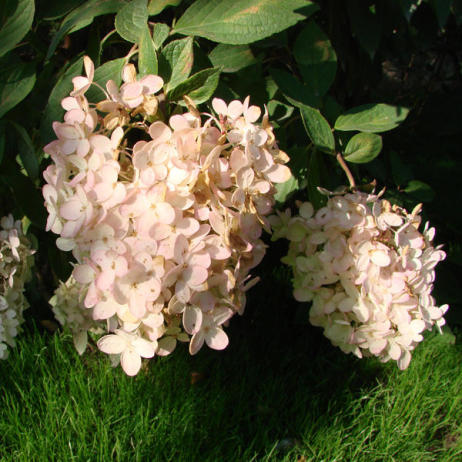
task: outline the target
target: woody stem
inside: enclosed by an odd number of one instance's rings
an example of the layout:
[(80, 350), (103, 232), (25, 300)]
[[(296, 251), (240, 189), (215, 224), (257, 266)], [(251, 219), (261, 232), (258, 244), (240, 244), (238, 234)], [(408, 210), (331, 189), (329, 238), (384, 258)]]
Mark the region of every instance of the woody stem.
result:
[(345, 161), (345, 160), (340, 152), (338, 152), (336, 156), (336, 158), (341, 167), (344, 171), (348, 179), (351, 188), (354, 189), (356, 188), (356, 184), (353, 176)]

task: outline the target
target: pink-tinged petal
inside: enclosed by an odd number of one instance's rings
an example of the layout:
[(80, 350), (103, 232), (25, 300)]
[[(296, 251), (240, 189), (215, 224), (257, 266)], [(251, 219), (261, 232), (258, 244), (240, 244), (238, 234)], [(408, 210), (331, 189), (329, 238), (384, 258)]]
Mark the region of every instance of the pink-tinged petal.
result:
[(141, 356), (136, 352), (128, 349), (123, 351), (120, 358), (122, 368), (128, 376), (136, 376), (139, 371), (141, 367)]
[(166, 356), (170, 354), (175, 350), (177, 342), (175, 338), (170, 336), (162, 338), (158, 342), (158, 348), (156, 352), (157, 356)]
[(151, 342), (142, 338), (138, 338), (131, 342), (132, 347), (142, 358), (152, 358), (155, 354), (157, 346), (157, 342)]
[(404, 370), (408, 367), (411, 360), (411, 354), (408, 350), (404, 350), (400, 358), (397, 363), (400, 370)]
[(384, 350), (387, 345), (387, 340), (385, 339), (373, 339), (375, 340), (369, 342), (369, 348), (372, 354), (377, 355), (378, 355)]
[(157, 122), (152, 123), (148, 131), (149, 134), (154, 141), (156, 141), (156, 144), (164, 143), (171, 138), (172, 132), (170, 128), (164, 123), (160, 121), (155, 121)]
[(81, 76), (77, 76), (72, 79), (72, 84), (73, 82), (74, 89), (71, 95), (76, 94), (83, 92), (87, 89), (89, 88), (90, 84), (89, 78)]
[(144, 293), (140, 293), (132, 289), (129, 295), (128, 300), (129, 309), (131, 313), (135, 318), (140, 319), (145, 315), (146, 311), (146, 298)]
[(138, 82), (147, 90), (147, 94), (152, 94), (156, 93), (163, 87), (164, 83), (163, 79), (161, 77), (154, 75), (148, 75), (144, 77)]
[(163, 279), (163, 283), (164, 287), (169, 287), (175, 284), (180, 276), (183, 270), (183, 266), (176, 266), (170, 270), (166, 273)]
[(159, 220), (161, 223), (170, 225), (174, 222), (176, 217), (175, 210), (169, 203), (163, 202), (161, 202), (156, 204), (156, 210)]
[(154, 184), (156, 180), (156, 175), (153, 169), (152, 168), (148, 168), (141, 171), (140, 178), (143, 184), (149, 187), (150, 186)]
[(248, 189), (252, 184), (254, 180), (255, 176), (253, 169), (249, 167), (245, 167), (237, 172), (236, 176), (236, 180), (239, 187), (244, 189)]
[(257, 106), (250, 106), (245, 113), (245, 119), (247, 123), (253, 123), (258, 120), (261, 114), (261, 109)]
[(287, 166), (280, 164), (275, 164), (263, 173), (271, 182), (276, 183), (283, 183), (289, 180), (292, 175), (290, 170)]
[(192, 303), (199, 307), (202, 312), (208, 312), (212, 310), (215, 306), (217, 300), (215, 296), (209, 291), (205, 291), (203, 292), (199, 292), (195, 294), (192, 298)]
[(188, 237), (193, 235), (194, 234), (198, 231), (200, 226), (198, 221), (193, 218), (189, 217), (186, 217), (177, 222), (175, 226), (177, 231), (182, 234)]
[(214, 308), (212, 315), (212, 316), (214, 323), (218, 326), (222, 324), (231, 318), (234, 314), (234, 313), (230, 308), (222, 306), (217, 306), (219, 307)]
[(169, 120), (169, 124), (175, 131), (188, 130), (191, 128), (189, 123), (187, 119), (182, 115), (173, 115)]
[(192, 335), (199, 331), (201, 327), (202, 323), (203, 317), (202, 311), (196, 306), (191, 305), (187, 305), (184, 310), (182, 319), (184, 330), (188, 333)]
[(82, 284), (87, 284), (93, 281), (95, 276), (95, 272), (92, 267), (87, 264), (79, 264), (81, 265), (76, 265), (73, 271), (73, 276), (76, 281)]
[(87, 331), (80, 331), (73, 334), (73, 342), (76, 349), (79, 355), (83, 355), (86, 349), (88, 341)]
[(212, 228), (217, 234), (221, 236), (225, 234), (225, 227), (223, 219), (221, 215), (214, 211), (211, 211), (209, 215), (209, 221)]
[(178, 234), (175, 240), (174, 249), (174, 259), (177, 264), (182, 264), (185, 260), (187, 254), (189, 250), (189, 243), (187, 239), (183, 234)]
[(389, 346), (389, 348), (388, 353), (391, 358), (396, 361), (399, 359), (402, 353), (401, 348), (395, 343)]
[(84, 56), (84, 64), (85, 72), (90, 82), (91, 81), (92, 81), (94, 77), (94, 66), (93, 62), (88, 56)]
[(81, 139), (78, 144), (77, 147), (77, 155), (83, 157), (87, 155), (90, 149), (90, 144), (88, 140), (86, 139)]
[(101, 272), (96, 279), (96, 285), (98, 289), (102, 291), (109, 290), (112, 285), (114, 282), (115, 276), (115, 272), (112, 270), (106, 270), (102, 272)]
[(230, 118), (235, 119), (241, 116), (243, 112), (243, 105), (240, 101), (236, 100), (232, 100), (227, 109), (227, 113)]
[(112, 145), (111, 140), (107, 137), (103, 135), (95, 134), (90, 137), (90, 144), (94, 151), (100, 152), (103, 153), (110, 153), (112, 150)]
[(226, 115), (227, 115), (228, 109), (226, 104), (223, 100), (218, 98), (214, 98), (212, 101), (212, 106), (214, 110), (217, 114)]
[(239, 149), (235, 148), (232, 152), (231, 154), (230, 161), (230, 166), (232, 171), (236, 173), (237, 172), (244, 167), (248, 166), (249, 162), (249, 160), (243, 151)]
[(102, 320), (107, 319), (113, 316), (117, 311), (118, 304), (112, 299), (104, 299), (96, 304), (93, 310), (93, 319), (98, 320)]
[(391, 261), (391, 260), (387, 252), (383, 250), (373, 250), (370, 254), (370, 258), (373, 263), (380, 267), (385, 267), (389, 265)]
[(190, 301), (191, 295), (191, 290), (186, 282), (182, 280), (178, 280), (175, 286), (175, 294), (178, 300), (186, 304)]
[(57, 248), (63, 251), (69, 251), (73, 250), (76, 246), (76, 243), (74, 239), (69, 238), (65, 238), (59, 237), (61, 238), (57, 238), (56, 242)]
[(74, 109), (81, 109), (81, 108), (76, 98), (72, 97), (66, 97), (61, 101), (61, 105), (66, 111), (70, 111)]
[(243, 137), (242, 133), (238, 130), (232, 130), (228, 132), (227, 137), (230, 143), (237, 144), (241, 142), (243, 138)]
[(93, 282), (89, 287), (86, 295), (84, 301), (84, 305), (86, 308), (90, 308), (94, 306), (100, 299), (100, 295), (99, 295), (95, 284)]
[(198, 352), (202, 347), (204, 343), (205, 337), (203, 331), (200, 331), (193, 335), (191, 339), (189, 347), (189, 351), (191, 355), (194, 355), (198, 353)]
[(205, 334), (205, 340), (208, 346), (213, 349), (218, 350), (222, 350), (226, 348), (229, 342), (227, 334), (221, 328), (215, 327), (211, 327)]
[(95, 185), (93, 189), (94, 192), (96, 196), (96, 199), (98, 202), (102, 202), (108, 199), (109, 199), (113, 192), (113, 185), (109, 183), (98, 183), (100, 184)]
[(127, 345), (125, 339), (119, 336), (114, 334), (110, 334), (102, 337), (98, 340), (97, 345), (99, 349), (103, 352), (107, 354), (120, 354), (126, 349)]
[(123, 85), (120, 92), (121, 94), (122, 99), (126, 100), (129, 99), (131, 100), (139, 98), (142, 94), (143, 90), (142, 84), (141, 86), (138, 82), (134, 82), (132, 83), (128, 83)]
[(205, 268), (209, 268), (211, 264), (211, 259), (210, 254), (206, 251), (199, 251), (201, 252), (196, 252), (193, 254), (188, 258), (188, 262), (190, 266), (200, 266)]
[(417, 319), (415, 319), (411, 321), (410, 326), (411, 330), (417, 334), (421, 333), (425, 328), (425, 323), (423, 320)]
[(86, 116), (85, 112), (82, 109), (78, 108), (76, 109), (72, 109), (65, 114), (64, 119), (66, 123), (71, 123), (69, 124), (77, 123), (81, 124), (80, 123), (84, 122)]
[(206, 281), (208, 277), (208, 273), (207, 269), (201, 266), (188, 266), (183, 272), (182, 278), (192, 289), (200, 285)]

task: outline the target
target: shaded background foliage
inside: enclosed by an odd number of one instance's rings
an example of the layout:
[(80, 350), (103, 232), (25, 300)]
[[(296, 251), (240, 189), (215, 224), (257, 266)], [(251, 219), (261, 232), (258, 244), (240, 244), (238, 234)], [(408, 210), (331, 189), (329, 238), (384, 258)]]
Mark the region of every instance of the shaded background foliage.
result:
[[(462, 323), (461, 296), (459, 288), (462, 260), (462, 217), (457, 208), (462, 198), (458, 180), (462, 172), (460, 152), (462, 86), (461, 81), (461, 40), (462, 4), (461, 0), (350, 0), (342, 3), (335, 0), (264, 2), (267, 16), (257, 27), (253, 1), (175, 0), (87, 0), (5, 0), (0, 6), (0, 189), (2, 215), (12, 211), (17, 218), (23, 217), (36, 249), (37, 270), (28, 290), (32, 306), (28, 315), (40, 320), (53, 318), (47, 302), (59, 279), (65, 279), (70, 273), (69, 257), (55, 249), (55, 236), (44, 232), (46, 213), (41, 195), (41, 172), (49, 163), (41, 148), (54, 137), (50, 123), (63, 117), (59, 102), (72, 87), (71, 78), (81, 72), (83, 55), (88, 54), (98, 67), (95, 80), (120, 79), (120, 71), (135, 41), (141, 50), (130, 59), (146, 72), (159, 72), (167, 83), (167, 99), (179, 102), (183, 94), (190, 94), (205, 109), (212, 94), (226, 99), (251, 97), (254, 104), (267, 105), (279, 144), (290, 156), (295, 179), (278, 190), (279, 207), (290, 206), (295, 199), (321, 200), (316, 191), (317, 185), (332, 189), (347, 182), (331, 154), (342, 150), (347, 160), (352, 132), (335, 130), (335, 146), (329, 146), (330, 130), (313, 133), (312, 121), (338, 127), (338, 115), (364, 104), (381, 102), (410, 109), (408, 117), (397, 117), (397, 128), (383, 136), (383, 150), (377, 135), (366, 135), (356, 140), (367, 143), (365, 157), (350, 164), (359, 185), (377, 180), (378, 187), (386, 186), (389, 199), (410, 208), (423, 201), (425, 218), (438, 228), (437, 241), (445, 243), (448, 259), (438, 267), (437, 298), (452, 305), (447, 318), (454, 323)], [(202, 17), (210, 13), (218, 18), (244, 18), (249, 24), (244, 33), (231, 23), (213, 27)], [(268, 260), (277, 262), (284, 249), (278, 242), (270, 247)], [(289, 282), (283, 269), (270, 277)]]

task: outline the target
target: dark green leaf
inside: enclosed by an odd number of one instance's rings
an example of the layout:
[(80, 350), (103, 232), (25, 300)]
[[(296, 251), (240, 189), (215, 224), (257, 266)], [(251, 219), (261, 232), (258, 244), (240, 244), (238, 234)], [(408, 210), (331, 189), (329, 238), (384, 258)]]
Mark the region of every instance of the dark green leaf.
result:
[(274, 197), (277, 203), (281, 204), (286, 202), (287, 198), (293, 193), (299, 189), (299, 184), (297, 179), (292, 175), (286, 182), (282, 183), (276, 184), (276, 193)]
[(400, 106), (393, 106), (385, 104), (368, 104), (350, 109), (342, 115), (337, 118), (334, 129), (342, 131), (352, 131), (356, 130), (360, 131), (377, 133), (387, 131), (397, 127), (402, 122), (406, 119), (409, 111), (407, 108)]
[(156, 23), (154, 24), (153, 35), (153, 39), (154, 45), (157, 51), (162, 46), (164, 42), (167, 38), (171, 29), (166, 24), (160, 23)]
[(38, 178), (39, 168), (38, 160), (36, 155), (35, 148), (31, 139), (27, 131), (20, 125), (14, 122), (10, 121), (10, 123), (14, 128), (19, 136), (18, 139), (18, 150), (21, 161), (30, 179), (34, 181)]
[(11, 11), (12, 13), (6, 19), (4, 23), (0, 25), (0, 57), (2, 56), (14, 47), (28, 32), (32, 24), (34, 16), (35, 8), (34, 0), (2, 0), (2, 4), (0, 7), (0, 11)]
[[(94, 82), (105, 88), (108, 80), (113, 80), (118, 86), (122, 81), (122, 70), (126, 62), (126, 58), (119, 58), (105, 63), (99, 67), (95, 71), (94, 78)], [(91, 102), (96, 102), (100, 100), (104, 95), (101, 89), (93, 85), (87, 90), (86, 95), (87, 99)]]
[(373, 59), (379, 45), (382, 31), (381, 30), (381, 23), (376, 14), (369, 7), (368, 2), (364, 2), (363, 0), (349, 0), (346, 4), (348, 8), (349, 17), (352, 30), (362, 47), (369, 55)]
[(35, 187), (31, 180), (21, 173), (16, 162), (13, 160), (6, 159), (2, 164), (2, 169), (0, 175), (0, 179), (4, 184), (8, 186), (12, 193), (12, 197), (17, 205), (21, 210), (23, 214), (27, 216), (37, 227), (44, 228), (46, 220), (45, 217), (45, 209), (43, 205), (43, 198), (40, 190)]
[(318, 107), (320, 103), (319, 98), (315, 97), (311, 89), (305, 86), (292, 75), (283, 70), (277, 69), (270, 69), (269, 71), (271, 76), (281, 91), (290, 103), (299, 107), (305, 105), (313, 107)]
[(117, 31), (121, 37), (130, 42), (135, 43), (139, 40), (146, 26), (148, 18), (147, 4), (147, 0), (132, 0), (121, 8), (118, 12), (115, 19), (115, 26)]
[(446, 24), (450, 13), (451, 6), (454, 0), (430, 0), (430, 3), (435, 11), (438, 21), (439, 27), (443, 29)]
[(221, 67), (222, 72), (235, 72), (248, 66), (253, 64), (257, 61), (253, 55), (251, 50), (248, 45), (235, 45), (219, 44), (210, 52), (209, 57), (210, 60), (215, 67)]
[(177, 86), (168, 94), (168, 98), (173, 101), (181, 99), (183, 95), (187, 95), (197, 104), (207, 101), (213, 94), (218, 84), (220, 70), (215, 68), (208, 69), (205, 69), (195, 74)]
[[(260, 40), (288, 28), (318, 10), (318, 6), (307, 0), (196, 0), (186, 11), (175, 25), (174, 32), (186, 35), (200, 36), (219, 43), (240, 44), (245, 44)], [(304, 7), (304, 15), (296, 11)]]
[(157, 74), (158, 70), (158, 66), (156, 53), (153, 41), (151, 37), (150, 31), (148, 26), (146, 25), (139, 41), (139, 58), (138, 65), (139, 75), (143, 76), (151, 74)]
[[(193, 51), (193, 40), (191, 36), (187, 38), (173, 41), (166, 45), (166, 46), (162, 51), (162, 55), (168, 66), (167, 72), (168, 72), (170, 76), (166, 90), (168, 92), (174, 89), (179, 84), (188, 78), (192, 67), (194, 58)], [(165, 76), (164, 72), (160, 73)]]
[(321, 185), (321, 171), (322, 157), (319, 152), (315, 149), (311, 149), (309, 158), (308, 173), (308, 185), (307, 187), (309, 200), (313, 205), (316, 210), (322, 207), (326, 203), (327, 199), (323, 194), (321, 194), (317, 188)]
[(162, 12), (166, 7), (171, 6), (178, 6), (181, 2), (183, 0), (150, 0), (148, 6), (148, 12), (149, 16), (153, 16), (158, 14)]
[(36, 77), (34, 63), (26, 63), (19, 60), (7, 60), (5, 56), (0, 62), (0, 117), (13, 108), (27, 96), (35, 85)]
[(392, 176), (394, 181), (397, 186), (402, 186), (404, 185), (413, 178), (413, 173), (411, 169), (407, 164), (403, 162), (400, 155), (394, 151), (391, 151), (389, 154), (391, 166), (391, 170)]
[(382, 137), (373, 133), (358, 133), (349, 140), (344, 152), (344, 156), (347, 161), (353, 163), (365, 163), (369, 162), (379, 155), (382, 148)]
[(40, 9), (40, 13), (42, 18), (48, 20), (54, 20), (59, 18), (67, 14), (74, 9), (82, 5), (86, 0), (61, 0), (59, 1), (50, 1), (42, 2)]
[(47, 61), (52, 56), (61, 40), (68, 34), (76, 31), (92, 23), (95, 17), (116, 12), (127, 3), (123, 0), (90, 0), (74, 10), (65, 17), (59, 29), (53, 38), (47, 52), (46, 59)]
[(305, 129), (314, 146), (321, 150), (335, 155), (335, 140), (330, 126), (326, 119), (321, 114), (318, 110), (308, 106), (303, 105), (299, 107)]
[(307, 86), (311, 88), (315, 96), (322, 97), (328, 90), (332, 84), (335, 78), (337, 67), (337, 59), (336, 54), (328, 38), (314, 21), (310, 21), (297, 37), (294, 46), (294, 56), (304, 80)]
[(76, 62), (70, 65), (55, 85), (50, 94), (42, 119), (40, 129), (41, 138), (43, 143), (46, 144), (54, 138), (54, 133), (52, 129), (52, 121), (62, 121), (65, 110), (61, 106), (61, 100), (68, 95), (73, 90), (72, 78), (81, 74), (83, 63), (83, 58), (79, 58)]
[(435, 193), (433, 189), (427, 183), (417, 180), (411, 180), (403, 191), (405, 192), (415, 199), (422, 202), (430, 202), (435, 198)]

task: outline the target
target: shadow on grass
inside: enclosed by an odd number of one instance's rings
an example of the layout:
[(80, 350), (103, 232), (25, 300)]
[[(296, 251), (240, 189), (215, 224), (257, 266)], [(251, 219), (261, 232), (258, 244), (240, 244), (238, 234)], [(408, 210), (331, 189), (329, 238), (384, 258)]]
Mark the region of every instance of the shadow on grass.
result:
[[(221, 353), (204, 348), (197, 356), (190, 357), (184, 345), (170, 357), (153, 360), (134, 378), (126, 377), (120, 369), (112, 369), (107, 358), (94, 350), (80, 358), (75, 352), (69, 335), (32, 332), (28, 339), (24, 336), (8, 361), (0, 364), (3, 399), (0, 432), (3, 436), (1, 455), (4, 460), (39, 460), (47, 454), (58, 460), (218, 460), (279, 460), (285, 457), (293, 461), (301, 446), (317, 460), (316, 448), (310, 448), (310, 439), (327, 433), (332, 425), (344, 425), (353, 404), (359, 409), (378, 386), (385, 384), (393, 365), (384, 365), (374, 361), (361, 361), (343, 354), (323, 337), (321, 330), (309, 327), (307, 308), (294, 304), (287, 282), (287, 274), (280, 267), (278, 258), (274, 252), (264, 261), (260, 272), (262, 282), (251, 291), (245, 316), (233, 318), (227, 331), (231, 345)], [(372, 432), (363, 442), (375, 436)]]

